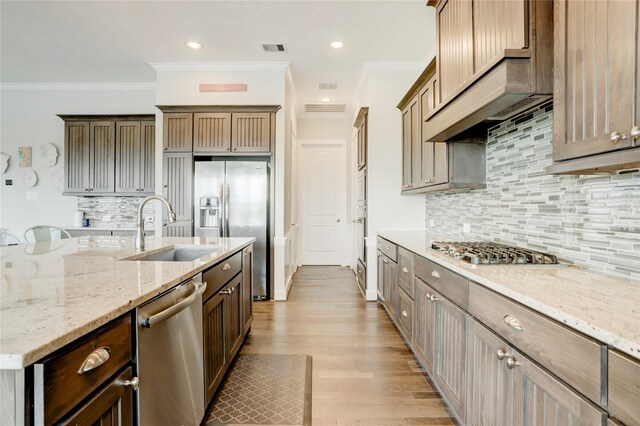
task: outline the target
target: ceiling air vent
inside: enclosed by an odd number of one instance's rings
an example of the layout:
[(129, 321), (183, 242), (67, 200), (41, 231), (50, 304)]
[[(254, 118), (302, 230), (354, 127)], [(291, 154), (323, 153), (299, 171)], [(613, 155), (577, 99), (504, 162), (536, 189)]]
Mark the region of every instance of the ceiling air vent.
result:
[(346, 104), (305, 104), (305, 112), (331, 112), (340, 113), (344, 112), (346, 108)]
[(337, 83), (335, 82), (320, 82), (318, 86), (319, 89), (322, 90), (337, 90)]
[(271, 53), (282, 53), (286, 52), (286, 46), (283, 44), (273, 43), (269, 43), (271, 44), (262, 44), (262, 49), (263, 47), (264, 52)]

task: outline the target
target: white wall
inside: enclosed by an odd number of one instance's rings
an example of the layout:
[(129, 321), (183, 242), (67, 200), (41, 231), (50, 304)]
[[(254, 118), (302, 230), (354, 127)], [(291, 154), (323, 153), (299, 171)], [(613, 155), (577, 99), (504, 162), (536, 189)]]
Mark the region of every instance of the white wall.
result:
[(370, 69), (366, 71), (365, 82), (359, 101), (359, 105), (369, 107), (368, 126), (368, 147), (367, 170), (368, 181), (367, 242), (367, 284), (367, 300), (376, 300), (377, 267), (375, 262), (376, 256), (376, 235), (383, 230), (407, 230), (424, 228), (424, 195), (401, 195), (402, 167), (402, 132), (401, 113), (396, 107), (399, 101), (422, 71), (422, 67), (418, 66), (399, 69)]
[(349, 140), (353, 130), (352, 124), (354, 122), (350, 119), (338, 119), (306, 118), (304, 119), (298, 119), (298, 138), (301, 139), (323, 140), (330, 139)]
[[(287, 64), (279, 63), (206, 63), (204, 64), (154, 64), (157, 73), (156, 84), (156, 105), (277, 105), (286, 107), (286, 74)], [(283, 107), (276, 115), (276, 138), (273, 149), (272, 171), (274, 175), (275, 187), (271, 200), (274, 204), (273, 255), (274, 298), (283, 301), (286, 297), (285, 282), (286, 245), (285, 230), (285, 192), (286, 154), (285, 137), (287, 125), (285, 116), (290, 117)], [(247, 92), (199, 92), (200, 83), (247, 83)], [(158, 113), (156, 119), (156, 146), (161, 148), (163, 131), (162, 114)], [(162, 167), (157, 167), (156, 182), (156, 191), (161, 192)], [(161, 164), (161, 149), (159, 149), (157, 164)]]
[[(64, 122), (55, 114), (154, 114), (156, 110), (154, 106), (155, 92), (151, 84), (86, 85), (3, 85), (0, 94), (1, 118), (0, 151), (11, 156), (9, 169), (3, 174), (0, 189), (0, 226), (21, 237), (26, 228), (39, 224), (66, 226), (73, 224), (73, 214), (77, 209), (77, 196), (62, 196), (55, 183), (63, 176), (64, 146)], [(31, 146), (35, 155), (36, 148), (45, 143), (53, 143), (59, 150), (58, 164), (51, 168), (39, 164), (34, 154), (33, 169), (39, 177), (36, 187), (27, 187), (22, 181), (23, 174), (30, 169), (18, 167), (18, 146)], [(26, 200), (27, 191), (37, 193), (37, 199)], [(5, 186), (5, 179), (13, 179), (13, 186)]]

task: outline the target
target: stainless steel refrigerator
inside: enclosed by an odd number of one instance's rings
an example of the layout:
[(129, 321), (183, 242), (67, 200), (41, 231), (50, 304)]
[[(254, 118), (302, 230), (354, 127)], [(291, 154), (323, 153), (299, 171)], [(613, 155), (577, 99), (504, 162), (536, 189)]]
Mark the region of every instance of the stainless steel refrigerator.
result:
[(230, 160), (211, 160), (203, 161), (195, 158), (194, 206), (194, 236), (219, 237), (254, 237), (253, 290), (254, 300), (270, 299), (270, 290), (268, 269), (269, 251), (268, 237), (269, 227), (269, 163), (264, 161)]

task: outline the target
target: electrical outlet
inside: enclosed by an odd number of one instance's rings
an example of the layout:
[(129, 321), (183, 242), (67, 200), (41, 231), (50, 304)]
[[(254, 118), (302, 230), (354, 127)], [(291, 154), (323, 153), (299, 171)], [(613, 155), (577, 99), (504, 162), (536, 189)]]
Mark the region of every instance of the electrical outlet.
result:
[(103, 215), (102, 220), (106, 222), (108, 222), (112, 220), (112, 215), (106, 214), (107, 215)]
[(430, 219), (429, 222), (429, 226), (431, 227), (435, 227), (435, 221), (432, 219)]
[(463, 226), (463, 232), (466, 233), (470, 233), (471, 231), (471, 225), (467, 223), (464, 223)]
[(152, 224), (154, 223), (154, 216), (146, 216), (145, 219), (145, 223)]

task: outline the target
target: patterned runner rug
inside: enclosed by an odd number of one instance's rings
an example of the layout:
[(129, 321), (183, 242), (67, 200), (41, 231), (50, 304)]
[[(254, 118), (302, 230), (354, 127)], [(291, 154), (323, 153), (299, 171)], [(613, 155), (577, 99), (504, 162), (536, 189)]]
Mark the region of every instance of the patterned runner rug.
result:
[(311, 425), (311, 397), (312, 357), (305, 355), (283, 355), (241, 354), (237, 358), (218, 395), (207, 421), (205, 425), (301, 425), (306, 426)]

